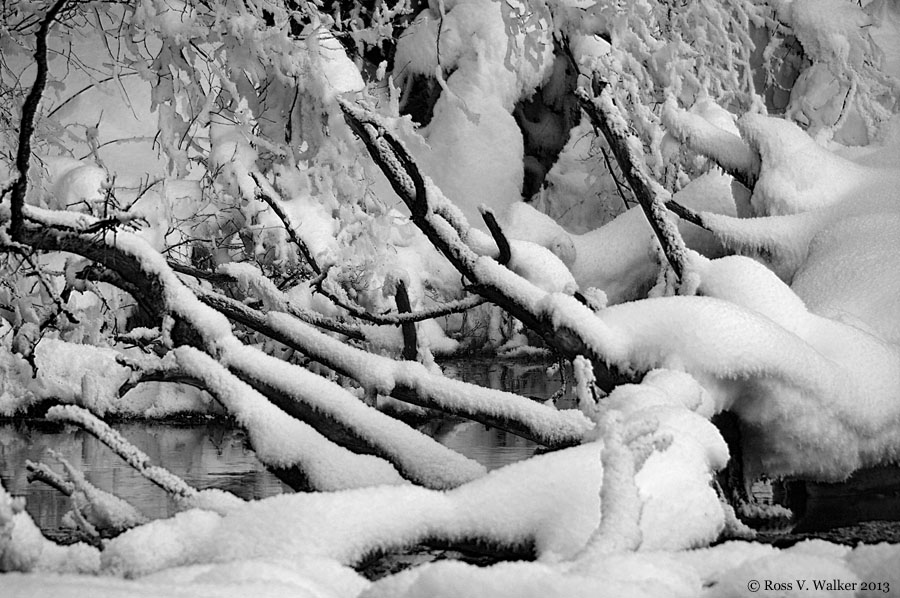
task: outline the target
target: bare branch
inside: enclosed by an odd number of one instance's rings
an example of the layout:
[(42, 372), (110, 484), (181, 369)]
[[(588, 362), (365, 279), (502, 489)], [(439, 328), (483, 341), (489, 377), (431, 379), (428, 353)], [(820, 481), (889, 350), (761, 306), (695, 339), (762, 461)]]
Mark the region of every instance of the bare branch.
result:
[(31, 143), (35, 128), (35, 122), (39, 106), (46, 84), (48, 70), (47, 47), (47, 37), (52, 24), (60, 12), (66, 5), (69, 0), (57, 0), (51, 7), (41, 22), (36, 35), (36, 46), (34, 56), (37, 68), (34, 82), (24, 103), (20, 123), (19, 139), (16, 157), (16, 165), (19, 175), (11, 190), (11, 210), (10, 233), (13, 241), (20, 241), (23, 224), (23, 210), (28, 184), (28, 173), (31, 155)]
[(497, 260), (501, 265), (508, 266), (511, 259), (511, 250), (509, 242), (498, 223), (495, 216), (491, 210), (483, 206), (480, 209), (482, 216), (499, 250), (499, 255)]
[[(404, 343), (402, 354), (403, 359), (413, 361), (418, 360), (418, 344), (416, 327), (414, 322), (406, 322), (401, 325), (402, 334)], [(395, 300), (399, 313), (411, 313), (411, 307), (409, 298), (405, 283), (401, 280), (398, 280), (396, 285)]]
[(324, 287), (324, 276), (313, 284), (316, 291), (326, 297), (336, 305), (347, 311), (353, 317), (379, 325), (401, 325), (405, 323), (423, 321), (469, 310), (485, 303), (486, 299), (476, 295), (471, 295), (462, 299), (446, 303), (442, 305), (413, 312), (390, 314), (374, 314), (366, 311), (344, 300)]

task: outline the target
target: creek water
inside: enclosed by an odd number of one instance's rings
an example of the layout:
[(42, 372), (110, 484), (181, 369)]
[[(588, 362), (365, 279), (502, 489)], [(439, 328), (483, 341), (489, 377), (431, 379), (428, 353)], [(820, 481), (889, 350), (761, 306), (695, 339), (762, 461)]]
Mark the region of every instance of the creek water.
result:
[[(0, 481), (11, 494), (27, 497), (27, 509), (39, 526), (50, 536), (66, 536), (60, 532), (63, 517), (71, 508), (69, 499), (47, 485), (27, 482), (26, 461), (44, 462), (60, 472), (61, 466), (49, 452), (54, 451), (84, 473), (89, 482), (128, 501), (151, 519), (172, 516), (178, 509), (168, 495), (143, 478), (96, 439), (80, 429), (34, 420), (0, 421)], [(224, 420), (189, 422), (117, 422), (112, 426), (149, 456), (153, 464), (166, 468), (199, 489), (216, 488), (227, 490), (249, 500), (292, 491), (257, 461), (245, 433)], [(877, 540), (900, 541), (900, 524), (874, 530), (857, 525), (867, 521), (900, 521), (900, 468), (895, 466), (860, 472), (845, 484), (803, 484), (795, 532), (816, 534), (844, 526), (857, 526), (869, 541)], [(533, 455), (537, 445), (517, 436), (476, 423), (450, 419), (435, 419), (421, 425), (419, 429), (446, 445), (494, 469)], [(540, 399), (547, 399), (562, 386), (558, 373), (548, 373), (548, 363), (532, 363), (466, 360), (441, 364), (447, 376)], [(570, 394), (557, 403), (560, 408), (574, 407)], [(754, 489), (754, 494), (765, 503), (771, 500), (766, 491)]]
[[(62, 467), (49, 451), (54, 451), (84, 473), (89, 482), (126, 500), (150, 518), (168, 517), (177, 512), (177, 507), (167, 494), (146, 480), (91, 435), (79, 429), (38, 420), (0, 421), (0, 480), (11, 494), (26, 497), (28, 510), (40, 528), (52, 536), (60, 529), (63, 516), (71, 509), (69, 499), (43, 483), (28, 483), (25, 462), (43, 462), (60, 472)], [(224, 421), (210, 420), (193, 423), (151, 422), (113, 422), (112, 427), (149, 456), (153, 464), (166, 468), (199, 489), (216, 488), (227, 490), (247, 499), (260, 498), (292, 491), (258, 462), (244, 432)], [(420, 429), (444, 444), (494, 469), (532, 455), (537, 445), (519, 437), (472, 422), (438, 419), (423, 424)], [(549, 398), (560, 386), (559, 376), (547, 376), (548, 364), (469, 360), (444, 364), (445, 375), (538, 398)]]

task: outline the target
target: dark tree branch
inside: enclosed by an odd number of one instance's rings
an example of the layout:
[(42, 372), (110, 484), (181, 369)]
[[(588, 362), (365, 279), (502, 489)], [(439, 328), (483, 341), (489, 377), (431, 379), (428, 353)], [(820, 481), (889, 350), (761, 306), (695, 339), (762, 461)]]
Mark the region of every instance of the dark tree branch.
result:
[(141, 384), (151, 382), (162, 382), (188, 385), (208, 392), (209, 390), (203, 382), (194, 376), (180, 370), (172, 368), (167, 369), (161, 367), (146, 371), (142, 371), (137, 373), (128, 380), (119, 388), (118, 393), (119, 397), (123, 397), (128, 392)]
[(34, 82), (24, 102), (20, 124), (18, 147), (16, 155), (16, 165), (19, 175), (11, 190), (11, 207), (10, 236), (15, 241), (21, 241), (23, 222), (23, 211), (28, 184), (27, 180), (30, 163), (32, 138), (35, 128), (35, 122), (39, 106), (46, 84), (48, 71), (47, 42), (50, 27), (69, 0), (57, 0), (51, 7), (41, 22), (36, 35), (36, 44), (34, 56), (37, 68)]
[(347, 311), (352, 317), (375, 324), (400, 326), (406, 323), (419, 322), (469, 310), (486, 302), (485, 298), (475, 295), (469, 296), (459, 300), (449, 302), (442, 305), (408, 313), (378, 314), (370, 313), (359, 307), (345, 301), (334, 293), (326, 289), (324, 284), (325, 276), (311, 284), (318, 292), (339, 307)]
[(605, 148), (601, 147), (600, 150), (608, 170), (616, 186), (617, 193), (620, 197), (622, 199), (623, 205), (626, 210), (630, 208), (629, 202), (625, 191), (627, 188), (620, 180), (615, 171), (609, 156)]
[(303, 239), (298, 234), (296, 228), (287, 214), (273, 197), (269, 193), (264, 190), (263, 185), (257, 173), (251, 173), (251, 176), (256, 184), (257, 188), (256, 193), (258, 198), (265, 202), (275, 213), (281, 221), (290, 239), (297, 247), (315, 274), (321, 274), (322, 270)]
[[(418, 360), (418, 342), (415, 322), (404, 322), (401, 327), (404, 344), (402, 354), (403, 360), (414, 361)], [(402, 280), (398, 280), (396, 286), (395, 299), (398, 311), (402, 314), (411, 312), (411, 306), (408, 293), (405, 284)]]
[(711, 230), (707, 224), (704, 221), (701, 215), (674, 200), (670, 200), (666, 203), (666, 207), (682, 219), (707, 230)]
[(484, 207), (480, 209), (482, 217), (487, 226), (489, 231), (498, 247), (499, 253), (497, 260), (502, 266), (508, 266), (511, 259), (511, 250), (509, 242), (503, 232), (492, 211)]

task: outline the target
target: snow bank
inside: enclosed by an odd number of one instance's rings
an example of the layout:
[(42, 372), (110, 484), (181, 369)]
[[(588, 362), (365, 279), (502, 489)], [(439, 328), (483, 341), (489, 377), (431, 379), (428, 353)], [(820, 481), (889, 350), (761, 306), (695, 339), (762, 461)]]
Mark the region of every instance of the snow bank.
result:
[(529, 28), (520, 39), (508, 36), (508, 30), (528, 17), (528, 10), (523, 6), (524, 16), (517, 14), (518, 6), (484, 0), (469, 0), (451, 3), (445, 2), (422, 11), (398, 42), (394, 74), (401, 80), (415, 74), (437, 78), (443, 90), (434, 108), (432, 121), (420, 131), (429, 148), (412, 150), (422, 169), (463, 212), (471, 225), (484, 228), (478, 209), (484, 203), (498, 213), (520, 199), (524, 174), (522, 135), (512, 114), (514, 104), (537, 87), (552, 67), (553, 47), (549, 17)]

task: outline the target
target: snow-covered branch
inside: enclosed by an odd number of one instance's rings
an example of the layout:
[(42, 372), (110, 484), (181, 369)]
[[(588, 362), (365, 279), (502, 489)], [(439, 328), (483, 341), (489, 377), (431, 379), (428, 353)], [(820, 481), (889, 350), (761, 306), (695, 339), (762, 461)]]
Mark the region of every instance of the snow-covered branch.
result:
[[(602, 327), (589, 307), (581, 306), (575, 309), (572, 320), (558, 318), (549, 294), (488, 257), (478, 255), (464, 240), (469, 234), (464, 218), (430, 181), (426, 180), (401, 142), (373, 114), (342, 100), (341, 106), (348, 124), (360, 138), (395, 190), (410, 210), (413, 222), (421, 229), (436, 248), (443, 253), (459, 272), (471, 282), (470, 289), (502, 308), (538, 334), (551, 346), (569, 359), (582, 354), (591, 360), (600, 386), (608, 390), (618, 384), (633, 379), (639, 372), (622, 372), (587, 339), (585, 328), (568, 326), (567, 322), (577, 320), (588, 328), (596, 329), (593, 333), (603, 336)], [(443, 216), (444, 212), (453, 215), (449, 221)]]
[(673, 98), (666, 102), (663, 114), (663, 119), (668, 132), (694, 151), (712, 159), (725, 171), (748, 189), (752, 190), (759, 175), (760, 159), (758, 152), (738, 136), (717, 126), (701, 116), (678, 108)]
[(182, 501), (188, 501), (195, 497), (198, 491), (170, 472), (160, 467), (152, 465), (150, 458), (101, 420), (85, 409), (74, 405), (52, 407), (46, 414), (47, 420), (73, 424), (84, 429), (95, 437), (142, 475), (176, 499)]
[(75, 492), (75, 487), (73, 483), (65, 479), (44, 463), (34, 463), (28, 460), (25, 465), (28, 472), (27, 480), (31, 483), (38, 481), (43, 483), (55, 489), (62, 494), (66, 496), (70, 496)]
[[(201, 303), (168, 266), (164, 258), (138, 237), (126, 232), (90, 236), (54, 228), (52, 223), (66, 216), (29, 207), (28, 225), (24, 229), (24, 240), (36, 248), (72, 252), (96, 261), (115, 273), (111, 281), (122, 279), (151, 314), (160, 317), (166, 315), (174, 320), (171, 336), (176, 345), (185, 344), (197, 347), (212, 355), (238, 377), (292, 416), (301, 419), (338, 444), (382, 456), (395, 464), (403, 475), (426, 486), (441, 488), (453, 487), (485, 474), (482, 466), (409, 427), (405, 424), (364, 404), (342, 387), (302, 368), (267, 355), (258, 349), (242, 345), (233, 335), (225, 317)], [(34, 224), (40, 220), (49, 222), (45, 227)], [(89, 216), (79, 215), (81, 219), (91, 220)]]
[(348, 346), (283, 313), (271, 311), (266, 314), (252, 309), (236, 301), (210, 291), (194, 289), (200, 299), (232, 319), (272, 338), (337, 371), (354, 379), (367, 388), (402, 401), (480, 422), (556, 448), (578, 444), (593, 425), (577, 410), (559, 411), (511, 393), (478, 387), (432, 373), (419, 363), (399, 362)]
[(615, 103), (605, 81), (600, 87), (598, 95), (592, 98), (583, 87), (576, 90), (576, 95), (595, 128), (601, 131), (609, 144), (618, 163), (627, 181), (653, 229), (668, 261), (679, 280), (683, 277), (686, 248), (677, 227), (668, 219), (665, 204), (671, 195), (650, 177), (643, 160), (640, 141), (633, 135)]

